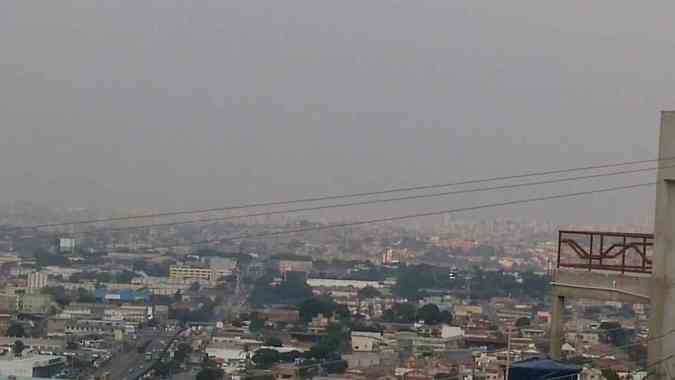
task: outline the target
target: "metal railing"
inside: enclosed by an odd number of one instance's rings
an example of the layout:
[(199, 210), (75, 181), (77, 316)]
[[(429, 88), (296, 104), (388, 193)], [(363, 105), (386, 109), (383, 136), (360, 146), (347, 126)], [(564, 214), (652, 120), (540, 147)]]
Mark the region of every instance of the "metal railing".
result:
[(623, 273), (652, 273), (652, 262), (653, 234), (586, 231), (559, 230), (557, 268), (578, 268), (590, 270), (598, 270), (615, 271)]

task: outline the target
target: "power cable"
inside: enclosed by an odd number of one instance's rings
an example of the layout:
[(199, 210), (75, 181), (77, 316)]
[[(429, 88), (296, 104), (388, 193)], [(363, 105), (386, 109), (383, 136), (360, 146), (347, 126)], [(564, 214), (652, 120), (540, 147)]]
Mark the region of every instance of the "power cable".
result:
[(284, 205), (361, 197), (394, 193), (415, 191), (482, 183), (556, 174), (561, 174), (570, 172), (591, 170), (634, 165), (653, 162), (670, 161), (675, 158), (654, 159), (631, 161), (551, 170), (529, 172), (507, 176), (501, 176), (466, 180), (441, 184), (436, 184), (394, 188), (385, 190), (334, 195), (328, 195), (280, 201), (271, 201), (236, 205), (214, 208), (175, 211), (117, 217), (112, 217), (66, 222), (38, 224), (27, 226), (16, 226), (8, 229), (13, 230), (33, 229), (88, 224), (151, 218), (195, 214), (252, 208)]
[[(293, 209), (268, 211), (262, 212), (228, 216), (216, 218), (209, 218), (193, 220), (131, 226), (114, 228), (106, 228), (105, 230), (109, 232), (115, 232), (162, 227), (171, 227), (183, 225), (202, 223), (220, 222), (245, 218), (278, 215), (303, 212), (376, 204), (429, 198), (472, 193), (511, 189), (532, 186), (568, 182), (612, 176), (636, 173), (656, 170), (659, 168), (645, 168), (615, 172), (558, 179), (512, 184), (481, 188), (452, 191), (437, 193), (414, 195), (392, 198), (375, 199), (355, 202), (333, 204)], [(80, 231), (71, 233), (71, 235), (79, 236), (99, 233), (96, 231)], [(661, 167), (666, 168), (675, 167), (675, 165)]]
[(632, 189), (655, 185), (657, 182), (652, 182), (605, 188), (580, 192), (560, 194), (495, 203), (491, 203), (459, 208), (389, 217), (344, 223), (324, 225), (279, 231), (266, 232), (254, 234), (241, 234), (226, 238), (213, 239), (194, 242), (183, 244), (176, 244), (165, 246), (156, 246), (152, 248), (168, 248), (187, 245), (188, 246), (217, 243), (247, 239), (264, 238), (297, 233), (317, 231), (372, 224), (389, 222), (426, 217), (435, 216), (507, 206), (552, 200), (559, 199), (572, 198), (601, 193)]

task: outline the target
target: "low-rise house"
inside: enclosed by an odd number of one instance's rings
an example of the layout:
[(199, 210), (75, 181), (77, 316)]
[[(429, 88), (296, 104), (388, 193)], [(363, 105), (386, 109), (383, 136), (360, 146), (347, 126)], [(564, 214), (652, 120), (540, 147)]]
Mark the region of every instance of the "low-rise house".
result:
[(60, 318), (56, 317), (52, 317), (47, 319), (47, 337), (58, 337), (65, 336), (66, 330), (66, 325), (69, 319)]
[(355, 352), (375, 352), (379, 350), (379, 347), (383, 339), (383, 334), (380, 332), (352, 331), (351, 334), (352, 350)]
[(575, 344), (580, 343), (586, 345), (597, 345), (601, 343), (601, 336), (598, 332), (592, 331), (584, 331), (582, 332), (569, 332), (565, 334), (565, 340), (570, 343)]
[(300, 315), (298, 310), (293, 308), (267, 308), (256, 310), (258, 316), (270, 322), (277, 323), (295, 323), (300, 321)]
[(19, 304), (21, 312), (29, 314), (46, 314), (49, 310), (52, 304), (53, 300), (52, 296), (47, 294), (32, 293), (28, 293), (23, 295), (19, 297)]
[(144, 306), (123, 305), (118, 307), (112, 306), (107, 307), (104, 311), (103, 320), (110, 321), (122, 321), (134, 323), (140, 323), (146, 321), (148, 316), (148, 308)]

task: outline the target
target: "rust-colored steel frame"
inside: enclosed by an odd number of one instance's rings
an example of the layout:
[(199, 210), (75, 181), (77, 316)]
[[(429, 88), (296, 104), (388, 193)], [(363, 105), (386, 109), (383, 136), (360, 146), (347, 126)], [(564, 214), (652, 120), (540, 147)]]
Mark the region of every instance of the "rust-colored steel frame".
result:
[[(623, 273), (651, 273), (652, 267), (652, 261), (648, 254), (648, 248), (653, 246), (653, 234), (635, 233), (626, 233), (573, 230), (560, 230), (558, 238), (558, 247), (557, 268), (579, 268), (591, 270), (600, 270), (615, 271)], [(576, 260), (570, 262), (560, 256), (564, 247), (569, 247), (576, 255)], [(640, 259), (640, 265), (627, 264), (626, 259), (627, 255), (638, 255)], [(613, 260), (621, 257), (620, 265), (614, 262), (608, 263), (607, 260)], [(606, 238), (612, 238), (613, 242), (606, 247)], [(583, 243), (581, 239), (587, 239)], [(619, 237), (619, 242), (615, 241)]]

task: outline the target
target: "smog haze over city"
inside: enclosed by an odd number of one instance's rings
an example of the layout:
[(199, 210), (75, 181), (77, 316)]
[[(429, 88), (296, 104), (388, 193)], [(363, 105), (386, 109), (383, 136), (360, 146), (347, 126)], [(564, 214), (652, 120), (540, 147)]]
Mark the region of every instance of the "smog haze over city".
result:
[(666, 380), (675, 364), (675, 270), (673, 229), (675, 214), (675, 5), (625, 1), (399, 1), (221, 0), (55, 1), (3, 0), (0, 7), (0, 380), (634, 380)]
[[(24, 200), (60, 207), (150, 208), (171, 209), (219, 206), (234, 203), (373, 190), (597, 163), (654, 158), (659, 111), (672, 105), (674, 51), (669, 37), (675, 32), (665, 10), (622, 1), (545, 4), (535, 1), (478, 4), (470, 1), (383, 2), (241, 1), (46, 2), (8, 1), (2, 2), (0, 89), (4, 138), (0, 143), (1, 202)], [(570, 223), (581, 217), (609, 224), (620, 218), (648, 219), (651, 191), (637, 191), (509, 209), (492, 210), (478, 216), (535, 216), (539, 219)], [(507, 199), (496, 193), (479, 197), (465, 196), (326, 213), (321, 216), (349, 218), (463, 206), (469, 202)], [(541, 188), (545, 192), (578, 190), (580, 185), (562, 184)], [(649, 173), (636, 177), (636, 183), (654, 176)], [(511, 198), (528, 193), (519, 191), (507, 195)]]

